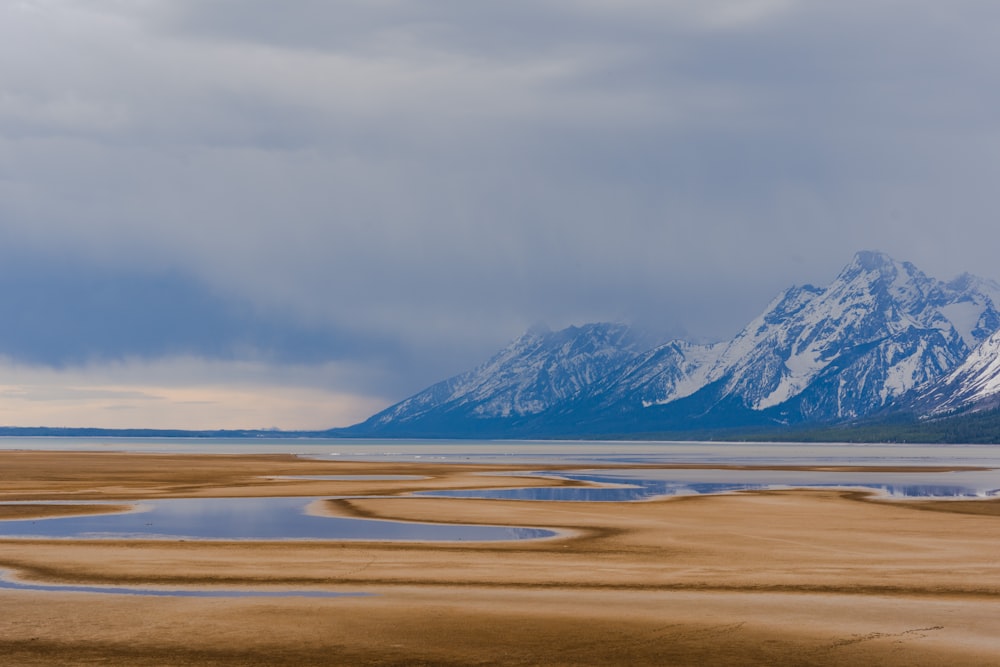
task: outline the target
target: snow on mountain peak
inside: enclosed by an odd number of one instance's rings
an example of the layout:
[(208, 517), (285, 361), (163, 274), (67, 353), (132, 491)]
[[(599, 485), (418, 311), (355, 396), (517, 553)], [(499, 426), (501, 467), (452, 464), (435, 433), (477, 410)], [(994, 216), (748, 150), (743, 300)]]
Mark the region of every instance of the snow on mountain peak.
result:
[(951, 392), (972, 401), (1000, 393), (1000, 284), (964, 274), (947, 283), (927, 276), (909, 262), (899, 262), (879, 251), (860, 251), (827, 286), (795, 285), (779, 295), (732, 340), (706, 346), (680, 340), (649, 348), (640, 335), (626, 325), (602, 323), (573, 326), (555, 332), (537, 324), (477, 368), (434, 385), (370, 418), (363, 426), (373, 431), (419, 423), (445, 432), (456, 423), (477, 424), (524, 424), (553, 417), (563, 424), (640, 422), (649, 415), (667, 414), (675, 402), (684, 401), (699, 418), (724, 410), (744, 415), (769, 411), (759, 418), (802, 421), (851, 419), (873, 413), (919, 387), (932, 386), (947, 374), (951, 384), (934, 398), (940, 409), (953, 409), (955, 402), (942, 402), (941, 395)]
[[(967, 353), (970, 346), (961, 332), (966, 332), (970, 342), (979, 344), (974, 324), (960, 328), (951, 319), (959, 309), (946, 307), (970, 297), (928, 277), (909, 262), (898, 262), (878, 251), (861, 251), (826, 288), (802, 287), (789, 289), (772, 302), (764, 313), (749, 324), (730, 344), (706, 379), (725, 381), (724, 394), (738, 397), (748, 407), (759, 411), (786, 403), (822, 379), (837, 396), (822, 408), (813, 405), (805, 409), (833, 411), (827, 418), (842, 418), (870, 412), (956, 365)], [(988, 299), (979, 299), (962, 315), (977, 322), (996, 311)]]
[(640, 351), (638, 334), (627, 325), (608, 323), (593, 323), (552, 332), (544, 327), (533, 327), (477, 368), (434, 385), (370, 418), (367, 422), (376, 426), (417, 420), (457, 412), (483, 419), (522, 417), (540, 413), (557, 403), (571, 398), (609, 373), (618, 369)]
[(924, 390), (918, 402), (930, 406), (929, 414), (937, 415), (957, 410), (978, 409), (983, 406), (990, 407), (1000, 403), (1000, 329), (973, 350), (963, 362), (944, 377)]

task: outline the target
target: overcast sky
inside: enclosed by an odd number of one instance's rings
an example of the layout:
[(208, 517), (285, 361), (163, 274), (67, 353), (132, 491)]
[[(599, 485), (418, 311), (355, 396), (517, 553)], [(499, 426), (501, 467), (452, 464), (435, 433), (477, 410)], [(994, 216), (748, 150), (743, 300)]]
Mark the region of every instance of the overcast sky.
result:
[(704, 340), (729, 338), (791, 284), (829, 282), (858, 249), (879, 249), (945, 280), (965, 271), (1000, 279), (997, 202), (1000, 174), (999, 3), (988, 0), (508, 0), (488, 3), (448, 0), (9, 0), (0, 11), (0, 425), (322, 428), (353, 423), (431, 383), (474, 366), (534, 323), (557, 327), (601, 320), (632, 322), (664, 333)]

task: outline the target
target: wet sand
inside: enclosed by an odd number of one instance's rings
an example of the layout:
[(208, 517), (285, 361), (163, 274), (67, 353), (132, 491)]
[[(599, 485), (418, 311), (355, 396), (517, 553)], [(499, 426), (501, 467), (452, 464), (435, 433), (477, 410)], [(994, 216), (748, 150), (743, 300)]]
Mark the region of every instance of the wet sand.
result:
[[(140, 500), (147, 498), (280, 495), (371, 496), (321, 502), (319, 511), (342, 516), (556, 528), (566, 535), (540, 541), (496, 543), (250, 542), (0, 540), (0, 567), (25, 582), (232, 590), (318, 590), (375, 593), (359, 598), (180, 598), (0, 589), (0, 652), (6, 664), (261, 665), (290, 664), (477, 664), (1000, 665), (1000, 505), (992, 501), (886, 502), (852, 490), (750, 492), (627, 503), (566, 503), (408, 497), (407, 492), (431, 489), (552, 485), (552, 481), (479, 476), (478, 472), (561, 469), (555, 466), (499, 466), (309, 461), (286, 456), (214, 456), (55, 452), (0, 452), (0, 518), (42, 516), (52, 505), (6, 504), (13, 501)], [(421, 475), (419, 480), (275, 480), (266, 475)]]

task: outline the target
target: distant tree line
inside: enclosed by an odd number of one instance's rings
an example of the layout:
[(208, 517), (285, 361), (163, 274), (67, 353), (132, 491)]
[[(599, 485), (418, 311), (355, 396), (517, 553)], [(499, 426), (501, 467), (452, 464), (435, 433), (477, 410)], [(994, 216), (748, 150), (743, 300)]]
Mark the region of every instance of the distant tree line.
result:
[(776, 427), (720, 429), (632, 434), (622, 433), (603, 437), (611, 439), (624, 438), (679, 440), (779, 442), (914, 443), (939, 444), (1000, 444), (1000, 408), (974, 413), (922, 420), (908, 414), (868, 420), (856, 423), (820, 426)]
[[(1000, 444), (1000, 407), (989, 410), (934, 419), (920, 419), (910, 414), (900, 414), (848, 424), (820, 426), (742, 427), (660, 431), (656, 432), (636, 432), (561, 434), (560, 438), (615, 440), (739, 441), (883, 443), (972, 444)], [(0, 427), (0, 436), (122, 437), (287, 438), (336, 437), (335, 431), (221, 430), (192, 431), (180, 430), (24, 427)]]

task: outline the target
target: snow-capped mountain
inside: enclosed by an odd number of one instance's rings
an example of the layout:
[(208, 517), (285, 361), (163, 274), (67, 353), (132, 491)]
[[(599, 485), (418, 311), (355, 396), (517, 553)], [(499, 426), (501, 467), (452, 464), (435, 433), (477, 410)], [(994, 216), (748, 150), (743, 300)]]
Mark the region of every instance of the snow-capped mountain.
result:
[(707, 378), (724, 380), (723, 395), (737, 395), (747, 407), (758, 411), (795, 401), (794, 410), (804, 419), (845, 419), (870, 414), (917, 386), (936, 379), (960, 363), (968, 353), (996, 328), (1000, 315), (983, 282), (968, 276), (949, 284), (932, 279), (907, 262), (900, 263), (881, 253), (861, 252), (824, 290), (808, 286), (788, 290), (733, 340)]
[(928, 277), (910, 263), (900, 263), (879, 252), (859, 252), (828, 287), (796, 286), (785, 291), (728, 343), (703, 347), (675, 341), (636, 358), (620, 377), (609, 379), (591, 391), (604, 395), (603, 405), (615, 402), (633, 407), (663, 406), (711, 388), (712, 396), (702, 396), (699, 407), (716, 402), (760, 412), (770, 409), (793, 421), (849, 419), (873, 413), (912, 389), (936, 379), (961, 362), (1000, 322), (993, 294), (1000, 295), (1000, 287), (968, 275), (946, 284)]
[(916, 402), (929, 416), (937, 416), (951, 412), (972, 411), (995, 408), (1000, 406), (1000, 331), (993, 334), (968, 355), (965, 361), (945, 376), (922, 391)]
[(436, 432), (452, 423), (454, 419), (491, 420), (513, 420), (540, 414), (557, 404), (578, 395), (582, 390), (618, 370), (642, 350), (640, 336), (627, 325), (596, 323), (554, 332), (541, 328), (529, 330), (484, 364), (470, 371), (443, 381), (375, 415), (361, 425), (362, 430), (392, 430), (414, 424), (420, 432), (425, 425)]
[(707, 345), (690, 343), (680, 340), (675, 340), (635, 356), (618, 374), (608, 376), (601, 382), (588, 389), (588, 395), (600, 397), (599, 404), (609, 406), (622, 401), (647, 407), (665, 404), (692, 395), (710, 383), (709, 375), (727, 346), (720, 343)]
[(838, 422), (870, 415), (962, 368), (968, 357), (969, 371), (954, 381), (968, 387), (996, 387), (1000, 380), (976, 382), (969, 378), (995, 370), (1000, 341), (990, 336), (1000, 328), (1000, 285), (967, 274), (947, 283), (931, 278), (907, 262), (897, 262), (881, 252), (860, 251), (827, 287), (795, 286), (785, 291), (731, 340), (705, 346), (679, 340), (644, 350), (636, 333), (624, 325), (592, 324), (556, 332), (530, 331), (478, 368), (429, 388), (358, 425), (362, 432), (380, 433), (456, 429), (455, 434), (473, 434), (485, 430), (512, 435), (667, 430), (724, 424)]

